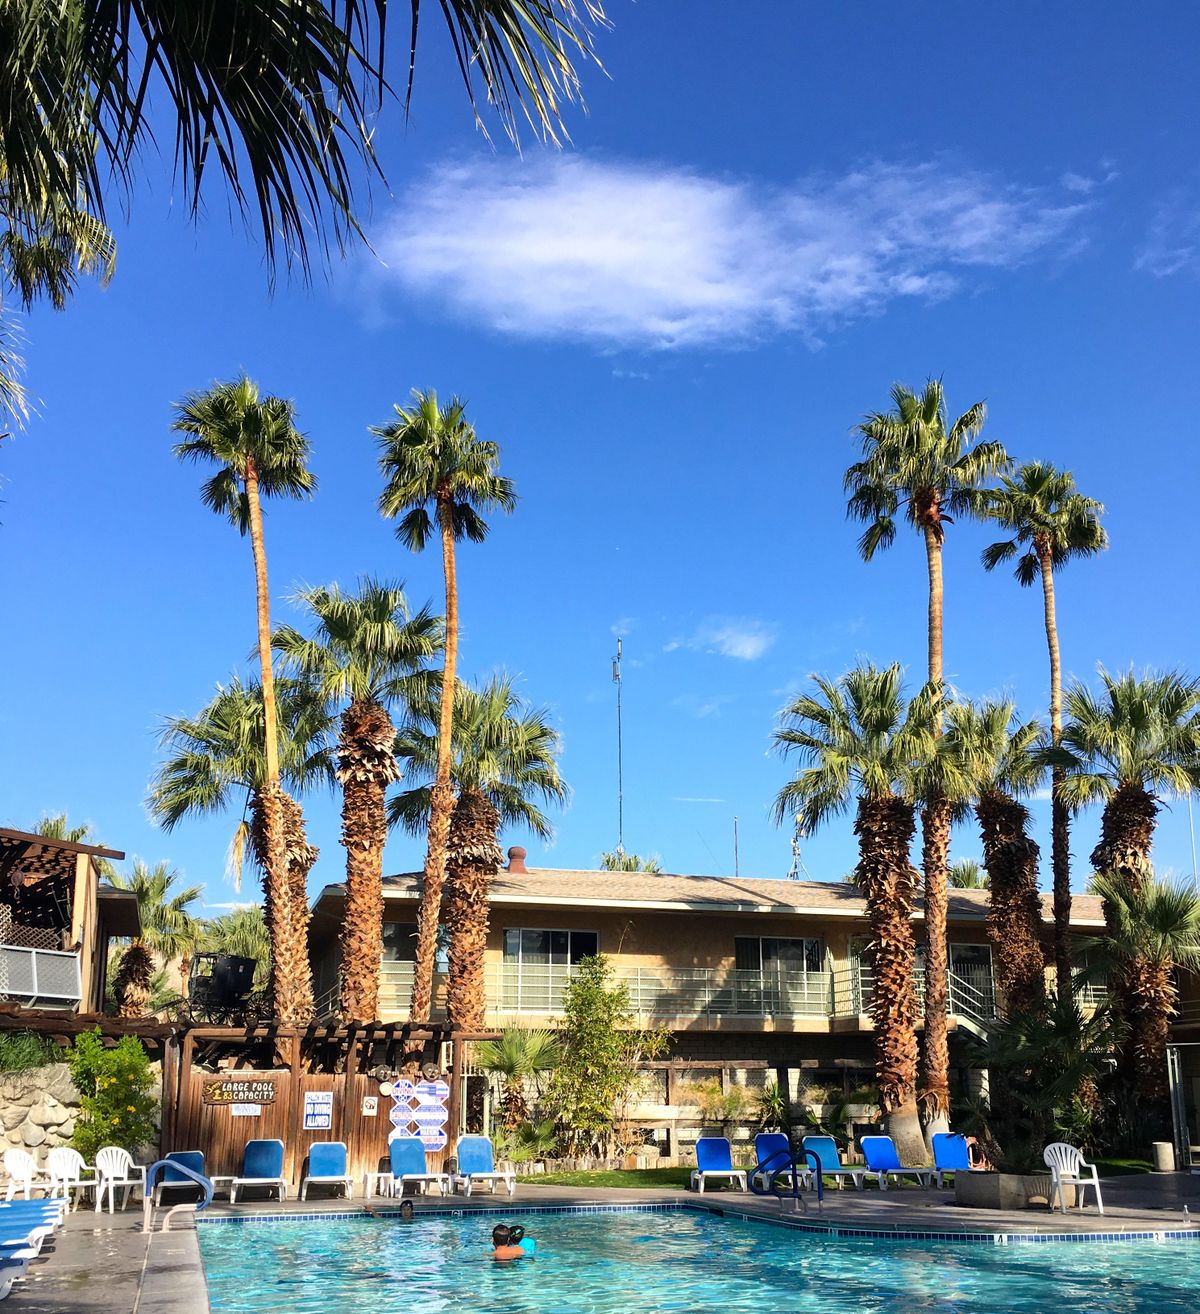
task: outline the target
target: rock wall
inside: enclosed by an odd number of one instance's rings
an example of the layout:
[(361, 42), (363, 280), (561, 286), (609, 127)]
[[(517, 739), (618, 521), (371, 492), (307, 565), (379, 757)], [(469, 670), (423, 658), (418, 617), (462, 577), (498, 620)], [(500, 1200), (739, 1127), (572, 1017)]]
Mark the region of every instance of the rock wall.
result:
[(0, 1073), (0, 1119), (4, 1134), (0, 1147), (17, 1146), (28, 1149), (41, 1164), (50, 1149), (68, 1143), (80, 1105), (79, 1094), (71, 1079), (68, 1066), (64, 1063), (20, 1072)]

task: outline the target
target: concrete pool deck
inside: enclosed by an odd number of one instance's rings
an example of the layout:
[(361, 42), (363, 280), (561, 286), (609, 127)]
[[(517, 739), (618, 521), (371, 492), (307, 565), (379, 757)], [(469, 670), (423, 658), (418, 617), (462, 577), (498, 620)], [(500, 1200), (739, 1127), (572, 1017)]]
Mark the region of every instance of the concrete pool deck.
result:
[[(110, 1217), (83, 1207), (70, 1216), (64, 1229), (14, 1288), (6, 1306), (17, 1314), (207, 1314), (208, 1302), (195, 1225), (186, 1215), (178, 1231), (142, 1236), (140, 1207)], [(828, 1191), (820, 1213), (812, 1202), (807, 1214), (784, 1207), (783, 1217), (820, 1228), (835, 1228), (848, 1234), (860, 1231), (957, 1235), (986, 1233), (1005, 1236), (1154, 1233), (1200, 1230), (1200, 1177), (1177, 1173), (1108, 1178), (1102, 1182), (1106, 1213), (1100, 1217), (1094, 1208), (1051, 1214), (1048, 1210), (998, 1211), (959, 1208), (950, 1190)], [(500, 1210), (514, 1215), (528, 1210), (586, 1205), (694, 1205), (772, 1220), (781, 1217), (780, 1205), (739, 1191), (711, 1190), (702, 1196), (681, 1190), (602, 1189), (522, 1184), (511, 1203), (505, 1194), (414, 1198), (416, 1212)], [(395, 1210), (398, 1200), (325, 1200), (227, 1204), (215, 1201), (204, 1218), (362, 1214), (365, 1207), (375, 1211)], [(1185, 1206), (1196, 1219), (1185, 1218)]]

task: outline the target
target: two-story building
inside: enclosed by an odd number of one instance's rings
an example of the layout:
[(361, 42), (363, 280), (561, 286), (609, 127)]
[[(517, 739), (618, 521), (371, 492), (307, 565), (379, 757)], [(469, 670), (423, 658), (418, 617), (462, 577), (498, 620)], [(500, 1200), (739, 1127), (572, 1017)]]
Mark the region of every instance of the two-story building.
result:
[[(865, 954), (868, 935), (865, 899), (854, 885), (841, 883), (553, 869), (526, 869), (523, 850), (511, 849), (509, 865), (493, 880), (486, 971), (489, 1028), (545, 1026), (562, 1013), (563, 987), (581, 958), (598, 952), (609, 955), (640, 1023), (668, 1027), (676, 1059), (737, 1068), (743, 1063), (790, 1073), (793, 1092), (800, 1072), (805, 1084), (848, 1089), (861, 1082), (872, 1066), (871, 977)], [(997, 1003), (986, 926), (987, 891), (952, 890), (949, 908), (949, 1018), (953, 1058), (959, 1055), (956, 1033), (981, 1031), (996, 1014)], [(421, 877), (416, 873), (385, 878), (384, 960), (381, 967), (380, 1020), (401, 1020), (408, 1014)], [(344, 908), (344, 885), (324, 888), (313, 909), (312, 942), (317, 993), (330, 1005), (337, 997), (338, 935)], [(1073, 924), (1082, 935), (1104, 928), (1100, 900), (1085, 895), (1074, 899)], [(1048, 946), (1053, 922), (1049, 896), (1043, 902)], [(913, 914), (919, 944), (923, 914), (919, 902)]]

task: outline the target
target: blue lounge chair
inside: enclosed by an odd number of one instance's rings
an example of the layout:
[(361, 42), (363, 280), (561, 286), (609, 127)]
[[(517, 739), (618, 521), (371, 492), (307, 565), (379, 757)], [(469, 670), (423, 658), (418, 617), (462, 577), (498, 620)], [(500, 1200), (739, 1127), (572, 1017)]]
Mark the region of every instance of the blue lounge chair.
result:
[(691, 1174), (690, 1187), (704, 1193), (707, 1178), (726, 1179), (734, 1186), (739, 1184), (743, 1191), (747, 1191), (746, 1172), (733, 1167), (730, 1141), (725, 1137), (699, 1137), (695, 1144), (697, 1167)]
[(878, 1178), (880, 1191), (886, 1190), (889, 1177), (901, 1178), (905, 1176), (914, 1176), (923, 1187), (929, 1187), (932, 1170), (924, 1167), (906, 1167), (901, 1165), (893, 1139), (885, 1135), (863, 1136), (860, 1142), (867, 1167), (866, 1176)]
[(934, 1180), (937, 1187), (942, 1188), (944, 1175), (960, 1172), (967, 1172), (971, 1170), (968, 1145), (965, 1135), (950, 1133), (938, 1133), (931, 1137), (934, 1157)]
[(863, 1189), (863, 1182), (866, 1170), (856, 1166), (844, 1166), (841, 1162), (836, 1143), (832, 1137), (827, 1135), (807, 1135), (802, 1140), (802, 1149), (814, 1152), (818, 1159), (822, 1176), (834, 1178), (839, 1189), (843, 1189), (845, 1178), (849, 1177), (853, 1182), (856, 1189)]
[(277, 1188), (280, 1202), (286, 1199), (287, 1185), (283, 1175), (284, 1155), (285, 1148), (281, 1139), (255, 1139), (247, 1142), (244, 1150), (241, 1174), (231, 1179), (230, 1188), (230, 1203), (236, 1203), (239, 1188), (254, 1187)]
[(350, 1199), (353, 1194), (353, 1183), (347, 1171), (347, 1148), (344, 1142), (315, 1142), (310, 1146), (306, 1171), (302, 1177), (300, 1188), (300, 1200), (306, 1200), (309, 1186), (313, 1184), (344, 1187), (345, 1198)]
[[(755, 1138), (756, 1165), (768, 1165), (764, 1168), (757, 1168), (752, 1175), (754, 1180), (759, 1181), (764, 1188), (769, 1188), (772, 1181), (777, 1174), (788, 1172), (790, 1181), (790, 1167), (794, 1153), (788, 1136), (780, 1132), (770, 1133), (758, 1133)], [(807, 1188), (811, 1183), (811, 1171), (802, 1165), (797, 1165), (797, 1172), (802, 1184)]]
[[(190, 1196), (201, 1189), (192, 1179), (168, 1166), (153, 1190), (153, 1202), (155, 1206), (161, 1205), (164, 1192), (172, 1192), (187, 1191)], [(172, 1151), (164, 1157), (168, 1164), (176, 1164), (204, 1176), (205, 1162), (203, 1151)]]
[(460, 1138), (457, 1145), (458, 1166), (455, 1185), (463, 1187), (464, 1194), (469, 1197), (475, 1183), (489, 1182), (491, 1194), (495, 1192), (497, 1182), (505, 1183), (510, 1198), (515, 1194), (516, 1178), (514, 1170), (496, 1170), (493, 1145), (489, 1138), (481, 1135), (468, 1135)]
[(436, 1184), (443, 1195), (450, 1194), (450, 1174), (429, 1171), (425, 1148), (420, 1138), (403, 1134), (396, 1134), (389, 1138), (389, 1160), (390, 1170), (385, 1176), (385, 1187), (390, 1195), (403, 1195), (405, 1183), (413, 1183), (422, 1194), (426, 1193), (430, 1182)]

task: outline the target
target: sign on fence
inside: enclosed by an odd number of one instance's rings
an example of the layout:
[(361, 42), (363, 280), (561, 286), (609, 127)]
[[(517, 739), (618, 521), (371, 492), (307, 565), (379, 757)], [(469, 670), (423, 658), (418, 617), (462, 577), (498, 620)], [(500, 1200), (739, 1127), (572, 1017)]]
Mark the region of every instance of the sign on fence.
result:
[(275, 1103), (276, 1085), (274, 1078), (226, 1078), (205, 1080), (202, 1087), (202, 1103), (209, 1105), (255, 1104), (259, 1105)]
[(305, 1130), (328, 1130), (332, 1128), (333, 1091), (311, 1091), (304, 1094), (303, 1126)]
[(448, 1140), (446, 1129), (448, 1118), (447, 1103), (450, 1091), (448, 1082), (440, 1080), (414, 1083), (406, 1080), (397, 1081), (393, 1088), (393, 1106), (389, 1114), (390, 1121), (400, 1130), (420, 1138), (425, 1149), (436, 1151), (444, 1148)]

